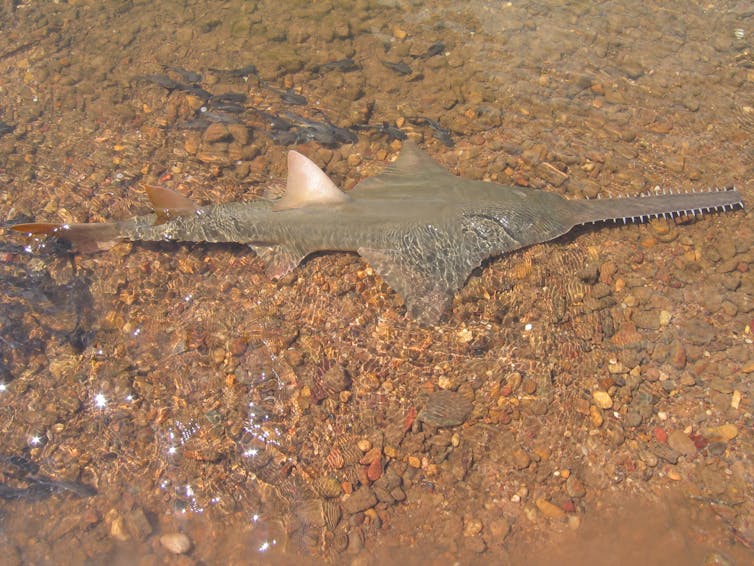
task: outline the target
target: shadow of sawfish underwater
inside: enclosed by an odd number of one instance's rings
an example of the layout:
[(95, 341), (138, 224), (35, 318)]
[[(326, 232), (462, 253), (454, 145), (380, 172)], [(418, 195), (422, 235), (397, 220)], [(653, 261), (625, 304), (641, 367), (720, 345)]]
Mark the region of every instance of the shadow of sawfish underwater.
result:
[(705, 212), (744, 208), (742, 198), (736, 189), (611, 199), (569, 200), (545, 191), (465, 179), (452, 175), (411, 142), (406, 142), (397, 160), (378, 175), (364, 180), (348, 193), (341, 191), (318, 166), (297, 151), (288, 152), (288, 174), (285, 194), (280, 199), (202, 206), (167, 188), (146, 186), (155, 213), (110, 223), (74, 224), (29, 223), (12, 226), (13, 230), (33, 236), (47, 235), (69, 240), (81, 252), (107, 249), (120, 240), (148, 241), (230, 242), (248, 244), (265, 260), (270, 277), (280, 277), (297, 266), (307, 255), (317, 251), (356, 251), (403, 297), (409, 314), (424, 324), (436, 323), (468, 276), (487, 258), (557, 238), (578, 225), (608, 221), (640, 221), (659, 216), (695, 215)]

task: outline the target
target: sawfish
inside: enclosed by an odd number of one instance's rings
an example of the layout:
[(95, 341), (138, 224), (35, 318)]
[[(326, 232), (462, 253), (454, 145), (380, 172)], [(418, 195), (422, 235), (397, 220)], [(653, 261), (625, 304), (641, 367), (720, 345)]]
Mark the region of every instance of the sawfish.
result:
[(578, 225), (610, 221), (639, 221), (662, 216), (691, 215), (744, 207), (741, 197), (736, 189), (604, 199), (567, 199), (547, 191), (460, 178), (446, 170), (410, 141), (405, 142), (398, 158), (381, 173), (358, 183), (351, 191), (343, 192), (312, 160), (293, 150), (287, 156), (288, 172), (285, 191), (280, 198), (202, 206), (169, 188), (145, 186), (155, 213), (109, 223), (60, 224), (30, 223), (11, 226), (14, 230), (34, 236), (47, 235), (71, 241), (76, 249), (86, 252), (107, 249), (120, 240), (153, 241), (229, 242), (247, 244), (266, 262), (268, 275), (277, 279), (296, 267), (307, 255), (319, 251), (357, 252), (403, 299), (409, 315), (428, 325), (438, 321), (456, 292), (483, 260), (559, 237)]

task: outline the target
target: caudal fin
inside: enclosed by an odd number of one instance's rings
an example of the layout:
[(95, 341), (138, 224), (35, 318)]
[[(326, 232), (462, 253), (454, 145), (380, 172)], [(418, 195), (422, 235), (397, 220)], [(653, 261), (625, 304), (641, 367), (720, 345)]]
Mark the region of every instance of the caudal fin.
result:
[(179, 193), (163, 187), (146, 185), (144, 187), (156, 214), (134, 217), (127, 220), (108, 223), (57, 224), (53, 223), (26, 223), (10, 226), (12, 230), (25, 234), (30, 237), (50, 236), (70, 241), (79, 252), (94, 252), (109, 249), (121, 240), (133, 238), (138, 228), (167, 222), (181, 216), (190, 216), (197, 213), (200, 209), (199, 205)]
[(22, 233), (30, 237), (51, 236), (70, 241), (80, 252), (94, 252), (109, 249), (121, 239), (119, 235), (115, 224), (106, 223), (76, 224), (30, 223), (24, 223), (9, 227), (14, 231)]

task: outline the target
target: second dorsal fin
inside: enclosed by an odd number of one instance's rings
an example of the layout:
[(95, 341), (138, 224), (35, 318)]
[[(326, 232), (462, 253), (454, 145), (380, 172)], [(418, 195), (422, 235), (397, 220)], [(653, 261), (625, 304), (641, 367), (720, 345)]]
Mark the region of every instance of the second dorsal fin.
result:
[(277, 211), (293, 209), (314, 205), (343, 203), (349, 201), (350, 197), (339, 189), (325, 173), (312, 161), (298, 152), (291, 150), (288, 154), (288, 171), (285, 195), (273, 205), (273, 210)]
[(186, 216), (194, 214), (200, 207), (195, 202), (175, 191), (162, 187), (150, 185), (145, 185), (144, 187), (155, 212), (157, 216), (157, 223), (160, 224), (180, 216)]

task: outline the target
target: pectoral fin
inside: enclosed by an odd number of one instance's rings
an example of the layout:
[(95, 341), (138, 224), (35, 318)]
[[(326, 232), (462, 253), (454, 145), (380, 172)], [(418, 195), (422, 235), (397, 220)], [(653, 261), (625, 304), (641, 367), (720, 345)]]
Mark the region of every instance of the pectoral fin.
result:
[(421, 262), (416, 262), (398, 250), (390, 250), (366, 248), (359, 248), (358, 252), (396, 292), (400, 294), (403, 298), (410, 316), (425, 324), (433, 324), (438, 321), (450, 302), (453, 293), (456, 289), (446, 284), (441, 275), (433, 270), (434, 266)]

